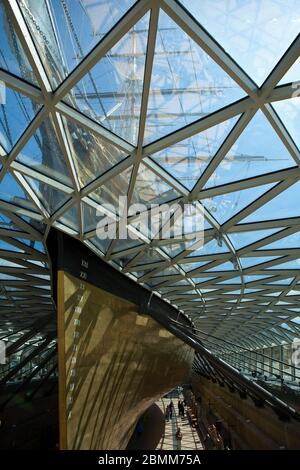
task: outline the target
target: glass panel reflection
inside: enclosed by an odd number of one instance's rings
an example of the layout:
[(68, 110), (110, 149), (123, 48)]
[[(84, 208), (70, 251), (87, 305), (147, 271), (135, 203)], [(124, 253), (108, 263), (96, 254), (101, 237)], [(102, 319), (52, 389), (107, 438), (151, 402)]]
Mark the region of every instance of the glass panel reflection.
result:
[(211, 214), (216, 218), (219, 223), (223, 223), (232, 217), (239, 212), (248, 205), (270, 189), (274, 185), (270, 184), (257, 187), (234, 192), (224, 195), (217, 196), (207, 199), (201, 201)]
[(27, 194), (12, 175), (7, 172), (3, 179), (0, 183), (0, 199), (2, 200), (35, 212), (38, 212), (36, 208), (31, 200)]
[(33, 119), (41, 107), (40, 105), (30, 100), (30, 99), (23, 95), (14, 91), (7, 87), (0, 81), (0, 143), (7, 152), (9, 152)]
[(77, 108), (82, 112), (97, 121), (105, 127), (129, 142), (135, 144), (137, 140), (139, 123), (139, 118), (143, 86), (144, 70), (147, 42), (149, 14), (147, 14), (106, 54), (76, 86), (67, 97), (68, 103)]
[[(281, 230), (279, 229), (266, 229), (268, 230), (263, 230), (247, 232), (230, 233), (228, 235), (233, 244), (236, 249), (239, 249), (268, 237), (269, 236)], [(259, 249), (265, 249), (265, 247), (261, 248)]]
[(9, 15), (8, 14), (8, 6), (5, 0), (0, 0), (0, 68), (8, 71), (34, 84), (37, 84), (37, 82), (30, 65), (19, 40)]
[(78, 211), (77, 207), (73, 206), (73, 207), (65, 212), (58, 220), (59, 222), (77, 232), (79, 231), (79, 222)]
[(52, 118), (46, 118), (33, 136), (23, 148), (17, 159), (21, 163), (32, 168), (41, 173), (65, 184), (72, 186), (72, 185), (63, 151), (60, 145), (59, 140)]
[(279, 101), (272, 104), (291, 136), (294, 140), (300, 150), (300, 135), (298, 126), (300, 117), (300, 108), (299, 89), (297, 92), (297, 88), (299, 88), (299, 83), (298, 86), (295, 86), (295, 91), (296, 97), (292, 99)]
[(238, 119), (238, 116), (215, 126), (205, 131), (176, 144), (159, 152), (150, 157), (159, 164), (188, 189), (191, 190), (197, 182), (198, 179), (206, 168)]
[(89, 197), (94, 200), (98, 203), (103, 205), (111, 211), (120, 215), (123, 211), (124, 205), (120, 202), (119, 198), (127, 195), (131, 175), (132, 167), (131, 167), (113, 177), (90, 194)]
[(143, 164), (141, 164), (137, 175), (132, 201), (133, 204), (138, 203), (144, 204), (149, 207), (153, 204), (163, 204), (175, 199), (178, 198), (179, 195), (175, 189), (170, 186), (155, 173), (153, 172)]
[(65, 127), (71, 150), (74, 163), (80, 184), (83, 187), (101, 175), (114, 166), (127, 156), (126, 154), (117, 147), (111, 143), (85, 128), (70, 120), (64, 118)]
[(244, 222), (252, 222), (262, 220), (268, 220), (300, 216), (300, 209), (299, 205), (298, 198), (300, 187), (300, 182), (297, 182), (257, 210), (250, 215), (244, 219)]
[(205, 186), (210, 187), (228, 183), (242, 179), (248, 178), (294, 166), (297, 164), (290, 155), (286, 148), (281, 141), (275, 131), (262, 112), (258, 111), (225, 157), (221, 162)]
[(101, 1), (85, 0), (44, 0), (22, 0), (20, 4), (26, 21), (34, 39), (52, 85), (55, 89), (61, 82), (114, 25), (134, 2), (134, 0), (105, 0)]
[(155, 140), (163, 136), (239, 99), (245, 95), (239, 87), (213, 60), (162, 11), (160, 11), (151, 83), (146, 126), (145, 143)]
[(259, 86), (261, 85), (281, 57), (299, 33), (300, 7), (298, 0), (292, 0), (288, 2), (281, 0), (276, 1), (270, 0), (247, 0), (240, 2), (225, 2), (217, 0), (202, 0), (200, 9), (198, 0), (180, 0), (183, 4), (221, 45), (241, 66)]
[(66, 194), (51, 186), (43, 182), (29, 177), (24, 177), (32, 189), (35, 194), (42, 203), (50, 215), (51, 215), (55, 212), (61, 207), (70, 199), (70, 195)]

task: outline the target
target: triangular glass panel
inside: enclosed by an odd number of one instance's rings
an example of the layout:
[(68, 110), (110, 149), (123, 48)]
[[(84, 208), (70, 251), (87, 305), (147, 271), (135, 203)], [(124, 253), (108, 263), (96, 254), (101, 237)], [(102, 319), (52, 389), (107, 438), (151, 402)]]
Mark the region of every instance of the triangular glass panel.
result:
[(162, 282), (161, 279), (157, 279), (153, 278), (152, 279), (148, 279), (146, 283), (147, 283), (148, 286), (155, 289), (157, 285), (161, 283)]
[(166, 260), (154, 249), (150, 249), (145, 252), (134, 262), (134, 266), (138, 266), (150, 264), (157, 262), (160, 262)]
[[(112, 254), (115, 255), (118, 253), (120, 253), (125, 250), (139, 246), (142, 247), (142, 243), (138, 240), (136, 239), (129, 238), (125, 239), (117, 239), (114, 245), (113, 251)], [(134, 253), (137, 254), (138, 250)]]
[(73, 207), (64, 213), (58, 220), (60, 223), (70, 228), (76, 232), (79, 232), (79, 220), (77, 206), (73, 206)]
[(132, 271), (131, 270), (130, 275), (132, 275), (137, 279), (138, 279), (142, 277), (146, 274), (148, 274), (148, 272), (146, 271), (141, 271), (135, 272), (137, 271)]
[(154, 278), (157, 277), (162, 276), (179, 275), (180, 275), (180, 272), (175, 268), (171, 266), (167, 268), (162, 270), (161, 272), (155, 274)]
[(146, 124), (145, 143), (155, 140), (207, 115), (239, 99), (244, 96), (244, 92), (186, 33), (160, 9), (159, 20), (149, 97)]
[(38, 50), (43, 59), (44, 65), (54, 88), (78, 65), (90, 51), (119, 20), (123, 15), (133, 4), (134, 0), (119, 0), (89, 1), (73, 0), (45, 2), (33, 2), (26, 0), (19, 3)]
[(263, 280), (271, 277), (272, 276), (264, 275), (244, 275), (244, 282), (248, 283), (256, 281), (263, 281)]
[(170, 288), (180, 286), (186, 286), (191, 284), (185, 279), (183, 279), (176, 281), (173, 285), (172, 283), (168, 283), (168, 288)]
[(16, 237), (15, 239), (23, 244), (30, 246), (30, 248), (34, 248), (36, 250), (40, 252), (45, 253), (45, 249), (43, 243), (40, 242), (35, 240), (25, 239), (18, 238)]
[[(177, 238), (174, 234), (174, 225), (171, 218), (172, 210), (172, 206), (171, 202), (179, 196), (177, 192), (154, 173), (143, 165), (137, 175), (134, 189), (128, 211), (129, 216), (138, 215), (138, 217), (130, 224), (149, 239), (156, 237), (163, 239), (179, 238), (183, 236), (182, 229), (183, 222), (185, 222), (184, 217), (180, 218), (181, 223), (180, 230), (176, 230)], [(168, 202), (171, 203), (160, 211), (151, 212), (146, 210), (156, 206), (162, 206)], [(162, 233), (159, 233), (161, 228), (163, 228)]]
[(1, 46), (0, 57), (0, 68), (10, 72), (32, 83), (37, 84), (37, 82), (27, 58), (19, 40), (7, 10), (8, 8), (6, 0), (0, 0), (0, 42)]
[(213, 2), (213, 8), (211, 0), (202, 0), (200, 9), (198, 0), (180, 0), (183, 4), (207, 30), (260, 87), (281, 57), (299, 33), (300, 5), (298, 1), (287, 2), (283, 0), (274, 2), (270, 1), (252, 0), (232, 2)]
[(53, 118), (46, 118), (31, 139), (26, 144), (17, 158), (18, 161), (31, 168), (64, 184), (72, 186), (63, 152), (60, 145), (52, 119)]
[(118, 147), (85, 128), (76, 123), (76, 124), (71, 120), (64, 119), (65, 127), (68, 137), (74, 164), (81, 188), (83, 187), (116, 165), (127, 156), (125, 152), (120, 150)]
[[(244, 232), (232, 233), (228, 234), (229, 237), (234, 246), (237, 250), (261, 240), (281, 230), (281, 229), (276, 228), (278, 229), (269, 229), (256, 231)], [(267, 247), (263, 246), (265, 247), (263, 247), (259, 249), (264, 249)]]
[(112, 240), (106, 239), (99, 239), (98, 237), (94, 237), (89, 240), (91, 243), (93, 245), (103, 253), (105, 254), (107, 251), (110, 245)]
[(132, 166), (120, 173), (110, 179), (94, 191), (88, 195), (89, 197), (98, 203), (104, 206), (112, 212), (121, 215), (120, 212), (122, 213), (122, 208), (124, 208), (124, 201), (120, 200), (120, 197), (127, 196), (132, 170)]
[(280, 326), (280, 328), (284, 328), (282, 329), (290, 331), (294, 333), (295, 333), (295, 330), (292, 328), (286, 323), (282, 323)]
[(34, 241), (33, 246), (34, 249), (44, 253), (46, 252), (44, 244), (38, 241)]
[(293, 260), (283, 263), (267, 268), (265, 269), (276, 270), (282, 270), (289, 269), (293, 270), (300, 269), (300, 259), (295, 259), (297, 260)]
[[(194, 241), (195, 245), (194, 248), (199, 247), (199, 248), (203, 245), (205, 238), (205, 229), (210, 229), (211, 227), (208, 223), (204, 216), (204, 210), (202, 205), (197, 202), (195, 203), (190, 203), (183, 206), (183, 210), (177, 206), (178, 211), (174, 210), (174, 215), (175, 219), (171, 225), (170, 229), (167, 233), (168, 237), (170, 232), (170, 238), (179, 238), (184, 235), (189, 237), (190, 240)], [(166, 233), (164, 231), (164, 236)], [(173, 207), (176, 209), (176, 206)]]
[[(21, 249), (20, 248), (1, 239), (0, 240), (0, 250), (16, 252), (23, 253), (26, 251)], [(2, 217), (0, 215), (0, 227), (2, 226), (1, 223), (1, 219)]]
[(27, 176), (24, 176), (25, 179), (35, 194), (41, 202), (50, 215), (54, 214), (57, 210), (65, 204), (71, 197), (70, 195), (63, 192), (43, 182)]
[(297, 290), (295, 289), (291, 290), (285, 295), (288, 296), (297, 296), (295, 295), (299, 296), (300, 295), (300, 291), (298, 288)]
[(130, 143), (136, 144), (138, 135), (140, 111), (143, 86), (144, 72), (148, 33), (149, 13), (147, 13), (90, 71), (72, 90), (67, 99), (71, 105), (101, 124)]
[(157, 263), (150, 263), (138, 266), (135, 265), (130, 267), (125, 266), (128, 270), (129, 271), (136, 274), (137, 273), (149, 274), (151, 272), (155, 269), (159, 268), (161, 264), (160, 262), (155, 262)]
[(24, 268), (24, 271), (27, 269), (25, 268), (19, 264), (9, 260), (5, 259), (4, 259), (0, 257), (0, 266), (11, 267)]
[[(300, 58), (298, 58), (294, 63), (292, 66), (283, 77), (278, 84), (279, 85), (291, 83), (299, 83), (300, 77)], [(295, 90), (296, 92), (296, 89), (298, 88), (296, 85)]]
[(189, 263), (183, 263), (178, 265), (186, 272), (189, 272), (193, 270), (206, 265), (208, 263), (206, 262), (193, 262)]
[(239, 180), (257, 176), (263, 174), (277, 171), (297, 165), (263, 113), (259, 110), (254, 116), (248, 125), (245, 129), (216, 169), (205, 186), (205, 188), (221, 185)]
[(86, 233), (96, 229), (98, 223), (101, 219), (102, 218), (98, 215), (97, 217), (97, 210), (89, 205), (83, 202), (81, 204), (82, 209), (83, 223), (83, 232)]
[(294, 278), (288, 278), (280, 280), (279, 280), (266, 283), (266, 284), (271, 285), (288, 285), (292, 282)]
[(119, 258), (114, 259), (114, 262), (118, 263), (119, 265), (123, 267), (128, 265), (127, 264), (137, 255), (137, 252), (135, 252), (130, 254), (124, 255)]
[(229, 262), (224, 262), (226, 263), (223, 263), (213, 267), (214, 268), (207, 269), (207, 272), (220, 271), (232, 271), (236, 270), (233, 263)]
[(241, 264), (243, 269), (249, 268), (249, 267), (261, 264), (275, 259), (279, 257), (273, 256), (269, 256), (267, 257), (241, 257), (240, 260)]
[(141, 216), (131, 222), (129, 227), (133, 228), (138, 238), (145, 238), (145, 237), (150, 240), (154, 238), (156, 235), (158, 238), (158, 233), (159, 229), (158, 229), (160, 221), (159, 216), (155, 216), (157, 217), (151, 219), (150, 223), (149, 224), (148, 218), (142, 218), (145, 216)]
[(271, 249), (285, 249), (300, 248), (300, 232), (297, 232), (293, 234), (275, 241), (260, 248), (259, 247), (260, 250)]
[(7, 87), (0, 81), (0, 145), (4, 148), (7, 153), (9, 152), (25, 130), (33, 119), (41, 107), (39, 104), (32, 101), (27, 97)]
[(260, 292), (264, 289), (244, 289), (244, 294), (248, 294), (253, 293)]
[[(100, 232), (102, 227), (100, 222), (103, 221), (103, 227), (110, 223), (114, 222), (114, 219), (100, 212), (100, 210), (98, 214), (96, 208), (89, 205), (82, 201), (83, 223), (83, 228), (84, 234), (98, 228)], [(114, 239), (116, 236), (116, 226), (114, 226), (114, 230), (112, 233)]]
[(42, 222), (40, 221), (24, 215), (21, 215), (22, 219), (26, 221), (29, 225), (41, 233), (45, 233), (46, 225)]
[(185, 140), (163, 150), (150, 157), (167, 171), (189, 190), (191, 190), (197, 182), (199, 178), (210, 162), (238, 119), (238, 115), (228, 120), (223, 122)]
[(270, 189), (275, 184), (267, 184), (257, 187), (251, 188), (217, 196), (207, 199), (201, 201), (204, 205), (220, 224), (222, 224), (231, 218)]
[(169, 293), (169, 288), (168, 286), (166, 287), (158, 288), (158, 290), (157, 288), (158, 292), (164, 295), (168, 295)]
[(273, 297), (275, 298), (279, 296), (282, 292), (283, 291), (278, 291), (280, 292), (275, 292), (264, 294), (264, 297)]
[(218, 282), (217, 284), (241, 284), (241, 278), (239, 277), (233, 277), (235, 278), (227, 279), (223, 281)]
[(215, 275), (211, 274), (209, 278), (207, 273), (204, 274), (206, 275), (202, 277), (198, 272), (196, 277), (191, 277), (191, 280), (196, 284), (203, 283), (209, 281), (213, 282), (216, 278)]
[(188, 299), (191, 294), (195, 295), (193, 294), (199, 295), (199, 293), (194, 289), (190, 289), (192, 290), (185, 291), (184, 293), (180, 294), (180, 295), (184, 296), (186, 300), (190, 300)]
[(300, 182), (298, 181), (291, 186), (287, 189), (272, 199), (267, 203), (255, 211), (243, 220), (243, 223), (255, 222), (259, 221), (279, 219), (284, 218), (299, 217), (300, 215), (299, 197), (300, 187)]
[[(0, 273), (0, 280), (2, 281), (19, 280), (22, 278), (18, 278), (18, 275), (15, 275), (15, 276), (4, 273)], [(15, 308), (15, 305), (14, 306)]]
[(12, 175), (10, 173), (6, 173), (3, 179), (0, 183), (0, 200), (28, 209), (34, 212), (38, 212), (37, 208), (33, 203), (27, 194)]
[(300, 150), (300, 135), (299, 131), (300, 109), (299, 88), (295, 87), (295, 91), (296, 97), (290, 99), (278, 101), (273, 103), (275, 109), (283, 123)]
[(300, 324), (300, 317), (296, 317), (296, 318), (291, 319), (291, 321), (297, 323), (295, 324)]
[(163, 180), (155, 173), (148, 168), (143, 164), (141, 164), (137, 175), (131, 203), (134, 204), (142, 204), (149, 208), (150, 208), (152, 204), (160, 205), (174, 200), (179, 197), (179, 193), (175, 189), (169, 185)]
[[(20, 227), (18, 227), (16, 223), (13, 222), (10, 218), (5, 215), (1, 213), (0, 214), (0, 228), (7, 230), (21, 231)], [(0, 198), (4, 200), (6, 200), (4, 198), (8, 197), (8, 193), (7, 195), (5, 190), (4, 189), (4, 194), (5, 195), (1, 196), (1, 189), (3, 182), (3, 180), (1, 184), (0, 182)]]
[(227, 246), (223, 240), (220, 240), (218, 244), (217, 240), (214, 239), (209, 242), (205, 244), (200, 248), (188, 255), (188, 257), (198, 256), (207, 255), (211, 255), (229, 252), (229, 250)]
[(236, 290), (228, 291), (226, 289), (226, 294), (223, 294), (227, 296), (228, 295), (232, 295), (232, 294), (236, 295), (240, 295), (241, 294), (241, 290), (240, 289)]
[(166, 253), (172, 258), (173, 258), (184, 251), (190, 248), (191, 248), (195, 241), (194, 239), (192, 240), (179, 242), (167, 244), (161, 246), (161, 249)]

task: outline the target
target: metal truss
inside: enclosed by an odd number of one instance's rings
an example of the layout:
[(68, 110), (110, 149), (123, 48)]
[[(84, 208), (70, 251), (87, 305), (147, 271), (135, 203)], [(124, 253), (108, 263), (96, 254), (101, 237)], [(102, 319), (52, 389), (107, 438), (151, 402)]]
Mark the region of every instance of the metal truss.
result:
[[(295, 90), (291, 83), (277, 85), (297, 59), (300, 52), (300, 36), (298, 36), (260, 88), (189, 13), (175, 0), (138, 0), (66, 77), (58, 77), (59, 84), (55, 87), (47, 63), (50, 52), (41, 53), (39, 38), (34, 37), (35, 11), (26, 16), (23, 0), (7, 0), (5, 4), (8, 17), (35, 78), (35, 83), (31, 83), (26, 74), (18, 76), (8, 70), (0, 69), (0, 79), (10, 90), (33, 101), (38, 111), (9, 151), (1, 147), (0, 182), (9, 174), (24, 192), (26, 201), (11, 197), (0, 202), (0, 210), (7, 227), (1, 224), (0, 238), (16, 249), (0, 249), (1, 265), (1, 331), (11, 322), (17, 331), (21, 325), (25, 330), (31, 319), (54, 310), (50, 296), (49, 262), (45, 250), (35, 249), (35, 242), (44, 245), (50, 227), (54, 226), (81, 240), (100, 256), (189, 315), (197, 327), (209, 334), (252, 347), (260, 347), (290, 342), (299, 335), (299, 325), (292, 321), (300, 315), (300, 270), (285, 264), (300, 259), (300, 247), (273, 248), (268, 245), (300, 232), (300, 217), (287, 218), (283, 212), (260, 221), (246, 222), (249, 216), (297, 183), (300, 178), (300, 151), (274, 108), (274, 104), (291, 98)], [(149, 101), (154, 92), (151, 86), (159, 27), (159, 15), (163, 12), (233, 80), (244, 94), (242, 98), (203, 116), (197, 117), (178, 129), (150, 142), (145, 142)], [(135, 191), (139, 191), (138, 176), (142, 170), (167, 186), (178, 204), (189, 202), (203, 211), (206, 222), (204, 251), (188, 246), (188, 240), (157, 239), (134, 229), (135, 217), (128, 217), (127, 224), (138, 236), (137, 242), (127, 244), (116, 239), (112, 243), (100, 244), (96, 237), (96, 210), (99, 205), (96, 195), (109, 185), (133, 202)], [(139, 113), (134, 125), (138, 122), (136, 143), (130, 142), (90, 113), (79, 110), (70, 98), (73, 89), (87, 76), (92, 84), (95, 77), (94, 69), (146, 14), (150, 14)], [(262, 112), (294, 162), (294, 166), (207, 188), (207, 183), (226, 156), (258, 112)], [(151, 156), (232, 119), (237, 119), (190, 191), (178, 178), (161, 167)], [(61, 153), (68, 177), (62, 178), (58, 171), (43, 171), (42, 166), (26, 164), (18, 157), (45, 122), (52, 123), (52, 134)], [(111, 149), (123, 156), (116, 162), (108, 156), (109, 165), (99, 174), (94, 175), (87, 169), (82, 177), (73, 137), (74, 131), (90, 137), (92, 144), (101, 143), (97, 155), (98, 160)], [(257, 188), (258, 196), (221, 224), (203, 201), (249, 189)], [(263, 236), (239, 248), (231, 238), (260, 231), (270, 231)], [(128, 89), (120, 93), (120, 101), (136, 93)], [(205, 246), (215, 244), (216, 249), (205, 254)], [(109, 213), (112, 219), (120, 221), (120, 214)], [(244, 258), (254, 260), (245, 267)], [(224, 269), (222, 265), (229, 262), (232, 267)], [(259, 191), (263, 185), (269, 185), (264, 192)], [(90, 99), (98, 98), (95, 92)], [(123, 175), (130, 171), (128, 179)], [(103, 206), (103, 215), (108, 212)]]

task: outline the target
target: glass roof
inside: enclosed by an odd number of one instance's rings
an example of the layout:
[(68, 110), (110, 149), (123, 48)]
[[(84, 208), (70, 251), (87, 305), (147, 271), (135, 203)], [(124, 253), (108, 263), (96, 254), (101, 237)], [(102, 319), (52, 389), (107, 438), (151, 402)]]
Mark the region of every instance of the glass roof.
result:
[[(44, 243), (51, 225), (80, 239), (98, 254), (147, 287), (160, 294), (191, 317), (201, 330), (234, 342), (249, 337), (249, 323), (256, 346), (267, 333), (274, 342), (280, 344), (280, 332), (288, 329), (299, 313), (295, 307), (300, 263), (300, 211), (299, 207), (300, 117), (300, 4), (298, 0), (246, 0), (242, 2), (217, 0), (170, 0), (163, 2), (124, 0), (18, 0), (12, 3), (0, 0), (0, 249), (1, 305), (0, 329), (14, 309), (11, 321), (20, 324), (21, 307), (9, 307), (13, 301), (12, 290), (32, 299), (33, 310), (26, 306), (22, 320), (26, 326), (39, 311), (34, 304), (42, 301), (45, 311), (54, 310), (50, 294), (50, 280)], [(174, 201), (181, 207), (188, 201), (198, 222), (204, 217), (201, 228), (191, 220), (191, 214), (184, 213), (184, 235), (181, 239), (176, 236), (180, 221), (176, 211), (171, 218), (170, 239), (158, 237), (167, 229), (163, 218), (156, 215), (155, 228), (140, 223), (133, 210), (125, 221), (134, 239), (101, 239), (96, 235), (97, 224), (106, 218), (120, 229), (123, 212), (118, 199), (125, 196), (136, 206), (143, 204), (147, 210)], [(188, 236), (202, 230), (204, 243), (195, 243)], [(272, 315), (259, 322), (256, 317), (270, 311)]]
[(200, 9), (198, 0), (181, 0), (181, 2), (200, 23), (241, 66), (256, 83), (260, 86), (299, 33), (300, 3), (296, 0), (246, 0), (241, 2), (212, 0), (202, 0)]

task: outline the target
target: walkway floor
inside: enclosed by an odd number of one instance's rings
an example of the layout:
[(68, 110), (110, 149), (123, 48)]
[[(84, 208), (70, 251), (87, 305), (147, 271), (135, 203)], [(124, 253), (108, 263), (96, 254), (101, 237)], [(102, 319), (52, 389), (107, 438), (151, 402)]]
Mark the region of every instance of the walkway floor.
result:
[[(187, 416), (181, 417), (178, 416), (177, 401), (179, 399), (173, 399), (174, 404), (176, 413), (170, 420), (165, 422), (165, 432), (160, 441), (156, 449), (159, 450), (177, 450), (177, 446), (176, 433), (178, 425), (181, 429), (183, 437), (181, 443), (181, 450), (203, 450), (203, 447), (199, 439), (198, 433), (190, 424)], [(170, 403), (170, 398), (162, 398), (156, 403), (160, 408), (165, 415), (165, 407)]]

